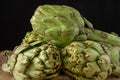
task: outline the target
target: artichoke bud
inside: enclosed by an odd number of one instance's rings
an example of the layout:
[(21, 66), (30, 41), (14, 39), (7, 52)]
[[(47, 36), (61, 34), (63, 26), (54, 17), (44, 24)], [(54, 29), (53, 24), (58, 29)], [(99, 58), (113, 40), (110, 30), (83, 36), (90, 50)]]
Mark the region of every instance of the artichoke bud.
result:
[[(50, 42), (40, 41), (34, 41), (36, 42), (32, 42), (28, 44), (27, 43), (23, 44), (20, 45), (15, 48), (13, 53), (6, 64), (4, 64), (9, 70), (13, 75), (15, 79), (16, 80), (33, 80), (48, 79), (53, 78), (57, 76), (58, 76), (61, 64), (61, 60), (59, 50), (54, 44)], [(4, 70), (6, 69), (2, 69)], [(8, 71), (7, 69), (6, 72), (7, 71)]]
[(104, 80), (112, 73), (111, 62), (110, 56), (106, 53), (101, 45), (101, 44), (98, 43), (94, 41), (86, 40), (88, 41), (80, 42), (75, 41), (70, 44), (64, 48), (62, 50), (63, 54), (61, 53), (62, 58), (63, 62), (63, 71), (68, 75), (77, 80)]
[(75, 9), (71, 7), (63, 5), (44, 5), (42, 6), (38, 6), (38, 7), (35, 11), (31, 19), (30, 20), (30, 21), (32, 25), (33, 30), (36, 31), (44, 36), (46, 39), (51, 40), (60, 47), (63, 47), (67, 45), (73, 40), (75, 36), (79, 34), (79, 30), (81, 31), (85, 30), (83, 29), (84, 27), (84, 22), (83, 18), (82, 18), (80, 13)]
[(107, 44), (105, 44), (109, 50), (110, 54), (110, 57), (112, 65), (112, 74), (116, 75), (116, 76), (120, 77), (120, 47), (115, 45), (111, 45), (111, 46)]

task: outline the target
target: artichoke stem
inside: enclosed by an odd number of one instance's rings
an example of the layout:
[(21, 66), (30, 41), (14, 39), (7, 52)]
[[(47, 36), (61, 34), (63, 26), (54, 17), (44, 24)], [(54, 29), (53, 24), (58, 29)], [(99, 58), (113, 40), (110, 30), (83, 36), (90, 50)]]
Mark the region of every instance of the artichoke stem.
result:
[(92, 40), (99, 42), (103, 42), (108, 43), (114, 45), (120, 46), (120, 37), (116, 36), (112, 34), (110, 34), (106, 32), (94, 29), (95, 30), (93, 30), (86, 28), (85, 27), (87, 39)]

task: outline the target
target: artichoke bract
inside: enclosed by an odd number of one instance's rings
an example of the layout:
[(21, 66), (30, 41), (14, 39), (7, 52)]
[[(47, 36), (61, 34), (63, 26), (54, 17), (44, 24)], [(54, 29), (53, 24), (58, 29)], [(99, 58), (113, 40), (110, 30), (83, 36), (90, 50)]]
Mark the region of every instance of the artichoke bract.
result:
[(59, 50), (54, 44), (50, 43), (43, 42), (39, 41), (36, 41), (28, 44), (24, 44), (16, 47), (14, 50), (13, 54), (9, 58), (7, 63), (2, 66), (4, 71), (7, 71), (14, 75), (15, 80), (40, 80), (53, 78), (57, 76), (58, 76), (61, 64), (61, 60), (59, 52)]
[(100, 43), (103, 44), (106, 46), (107, 46), (108, 50), (109, 48), (108, 52), (109, 52), (111, 56), (110, 57), (112, 65), (111, 64), (112, 68), (112, 74), (116, 75), (116, 76), (120, 77), (120, 47), (119, 47), (115, 45), (108, 44), (104, 43)]
[(40, 34), (34, 31), (30, 31), (32, 32), (27, 32), (24, 37), (21, 43), (22, 44), (26, 44), (27, 43), (28, 44), (35, 41), (44, 41), (44, 36), (43, 36)]
[(120, 47), (116, 47), (118, 46), (110, 48), (111, 55), (111, 59), (113, 66), (112, 64), (113, 69), (112, 74), (116, 75), (116, 76), (120, 77)]
[(110, 53), (107, 52), (107, 47), (104, 46), (94, 41), (89, 41), (79, 42), (75, 41), (73, 42), (69, 45), (67, 46), (63, 49), (61, 54), (62, 58), (63, 65), (62, 68), (65, 73), (70, 76), (76, 80), (105, 80), (112, 72), (112, 68), (111, 64), (112, 65), (110, 57)]
[(35, 12), (32, 17), (30, 21), (32, 25), (33, 30), (37, 32), (42, 34), (46, 39), (47, 40), (51, 40), (60, 47), (63, 47), (67, 45), (73, 40), (75, 36), (79, 34), (79, 30), (84, 31), (82, 30), (84, 26), (84, 22), (83, 18), (82, 18), (80, 13), (75, 9), (71, 7), (63, 5), (44, 5), (42, 6), (38, 6), (38, 7), (35, 11)]

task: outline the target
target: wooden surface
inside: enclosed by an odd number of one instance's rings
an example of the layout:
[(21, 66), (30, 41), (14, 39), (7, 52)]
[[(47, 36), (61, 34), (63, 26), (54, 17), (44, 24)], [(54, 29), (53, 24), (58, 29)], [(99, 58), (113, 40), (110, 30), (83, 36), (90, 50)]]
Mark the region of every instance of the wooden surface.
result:
[(13, 78), (9, 73), (3, 72), (1, 68), (2, 68), (1, 65), (6, 62), (6, 60), (5, 55), (4, 57), (2, 52), (0, 52), (0, 80), (15, 80)]
[[(2, 64), (6, 62), (6, 59), (4, 55), (3, 57), (3, 52), (0, 52), (0, 80), (14, 80), (14, 79), (9, 73), (2, 71), (1, 66)], [(56, 78), (52, 79), (53, 80), (70, 80), (70, 78), (66, 76), (61, 75)], [(117, 78), (111, 77), (106, 80), (120, 80), (120, 78)], [(12, 53), (12, 52), (11, 51), (11, 53)]]

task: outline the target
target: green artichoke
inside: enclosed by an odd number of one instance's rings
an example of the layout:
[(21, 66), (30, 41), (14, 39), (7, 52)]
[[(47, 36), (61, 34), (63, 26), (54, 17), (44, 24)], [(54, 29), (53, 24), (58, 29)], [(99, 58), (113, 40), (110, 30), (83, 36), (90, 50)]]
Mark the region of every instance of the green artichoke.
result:
[(112, 74), (117, 75), (119, 78), (120, 76), (120, 47), (116, 47), (118, 46), (110, 48), (111, 55), (111, 59), (113, 66), (112, 64), (113, 70)]
[(63, 65), (62, 68), (65, 73), (70, 76), (76, 80), (105, 80), (112, 72), (112, 68), (111, 64), (112, 66), (110, 55), (110, 53), (106, 51), (108, 50), (107, 47), (104, 46), (94, 41), (87, 41), (81, 42), (75, 41), (73, 42), (69, 45), (64, 48), (61, 53)]
[(104, 43), (100, 43), (103, 44), (108, 48), (108, 52), (109, 52), (111, 56), (110, 57), (112, 65), (112, 74), (116, 75), (116, 76), (120, 77), (120, 47), (119, 47), (115, 45), (108, 44)]
[(53, 78), (57, 76), (58, 76), (61, 64), (61, 60), (59, 50), (55, 45), (49, 42), (50, 43), (39, 41), (35, 41), (33, 42), (28, 44), (24, 44), (19, 46), (15, 48), (13, 54), (9, 58), (7, 63), (2, 65), (3, 70), (6, 71), (10, 72), (14, 76), (15, 80), (40, 80)]
[(44, 5), (42, 6), (38, 6), (38, 7), (35, 11), (35, 12), (30, 21), (32, 25), (33, 30), (43, 35), (46, 39), (47, 40), (51, 40), (60, 47), (63, 47), (67, 45), (73, 40), (75, 36), (79, 34), (79, 30), (84, 31), (82, 30), (84, 26), (84, 21), (79, 12), (75, 9), (71, 7), (63, 5)]
[[(76, 40), (86, 40), (86, 39), (105, 42), (112, 44), (114, 44), (120, 46), (120, 37), (104, 32), (99, 30), (93, 29), (93, 27), (92, 23), (85, 18), (86, 17), (81, 16), (80, 12), (78, 11), (74, 8), (68, 6), (62, 5), (41, 5), (43, 6), (38, 6), (38, 8), (36, 9), (34, 14), (30, 20), (30, 21), (32, 25), (33, 31), (36, 31), (34, 32), (39, 33), (44, 36), (45, 40), (50, 40), (56, 44), (56, 45), (60, 47), (64, 47), (69, 44), (75, 39)], [(86, 28), (85, 24), (88, 24), (86, 25), (90, 28)]]
[(38, 7), (30, 20), (31, 25), (32, 23), (32, 28), (33, 30), (31, 32), (27, 32), (21, 44), (15, 48), (13, 53), (11, 56), (7, 56), (8, 60), (2, 67), (4, 71), (10, 72), (14, 77), (17, 80), (40, 80), (53, 78), (59, 75), (60, 70), (62, 69), (65, 73), (73, 78), (73, 79), (78, 80), (105, 80), (109, 75), (114, 74), (119, 76), (120, 74), (120, 37), (100, 30), (94, 29), (92, 23), (90, 22), (80, 14), (77, 10), (71, 7), (63, 5), (45, 5), (41, 6), (38, 6)]

